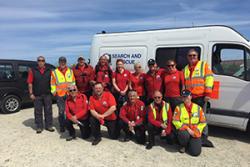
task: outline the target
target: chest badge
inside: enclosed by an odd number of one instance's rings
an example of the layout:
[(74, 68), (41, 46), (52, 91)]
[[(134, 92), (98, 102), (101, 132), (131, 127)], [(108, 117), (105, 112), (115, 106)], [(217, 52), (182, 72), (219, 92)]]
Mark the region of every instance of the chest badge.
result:
[(124, 77), (127, 77), (127, 74), (124, 74)]
[(107, 106), (107, 102), (105, 101), (104, 100), (102, 104), (104, 105), (102, 106)]

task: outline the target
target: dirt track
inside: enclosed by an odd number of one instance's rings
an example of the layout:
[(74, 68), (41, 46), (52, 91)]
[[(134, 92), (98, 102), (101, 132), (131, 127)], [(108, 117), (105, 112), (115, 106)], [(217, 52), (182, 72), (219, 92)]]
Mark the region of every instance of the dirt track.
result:
[[(71, 166), (125, 166), (173, 166), (198, 167), (205, 166), (209, 167), (214, 166), (230, 166), (234, 167), (241, 166), (245, 167), (250, 166), (250, 138), (243, 132), (227, 129), (214, 127), (210, 127), (210, 140), (215, 144), (216, 148), (203, 148), (202, 153), (197, 159), (186, 154), (181, 154), (176, 150), (176, 146), (169, 146), (164, 144), (163, 141), (157, 140), (156, 146), (151, 150), (146, 150), (144, 146), (138, 145), (131, 141), (127, 143), (123, 143), (119, 141), (105, 138), (106, 134), (106, 129), (103, 127), (104, 135), (102, 142), (96, 146), (92, 146), (90, 140), (86, 141), (79, 138), (76, 140), (70, 142), (66, 142), (65, 139), (68, 133), (61, 135), (57, 132), (52, 133), (43, 130), (42, 134), (36, 134), (34, 129), (33, 108), (25, 109), (18, 113), (7, 115), (0, 114), (0, 129), (1, 133), (0, 152), (0, 166)], [(55, 105), (53, 106), (54, 116), (55, 117), (57, 116), (57, 109)], [(54, 122), (57, 126), (57, 119), (55, 118)]]

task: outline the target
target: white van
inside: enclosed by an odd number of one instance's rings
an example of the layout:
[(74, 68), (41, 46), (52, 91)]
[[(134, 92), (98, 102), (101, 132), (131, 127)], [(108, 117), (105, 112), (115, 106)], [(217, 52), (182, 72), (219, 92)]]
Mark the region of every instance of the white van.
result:
[(180, 28), (171, 29), (153, 30), (131, 32), (113, 33), (108, 33), (96, 34), (93, 38), (90, 58), (92, 66), (95, 66), (100, 56), (107, 52), (110, 55), (112, 68), (115, 68), (115, 63), (118, 58), (124, 59), (126, 63), (126, 68), (133, 70), (133, 64), (140, 61), (146, 72), (147, 68), (147, 60), (151, 58), (155, 59), (160, 67), (164, 67), (166, 60), (174, 58), (177, 63), (177, 67), (180, 71), (187, 63), (187, 51), (191, 48), (195, 48), (200, 54), (200, 59), (208, 62), (214, 72), (215, 80), (220, 82), (219, 100), (211, 100), (210, 109), (207, 114), (208, 123), (214, 125), (225, 127), (235, 128), (241, 130), (246, 131), (250, 125), (249, 116), (250, 118), (250, 43), (239, 33), (230, 27), (224, 26), (204, 26), (200, 27)]

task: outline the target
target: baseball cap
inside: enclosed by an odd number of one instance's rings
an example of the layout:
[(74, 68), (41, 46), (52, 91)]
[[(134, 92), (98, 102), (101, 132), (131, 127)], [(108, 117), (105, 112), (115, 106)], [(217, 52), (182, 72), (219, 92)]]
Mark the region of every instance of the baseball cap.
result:
[(84, 60), (86, 59), (82, 56), (80, 56), (79, 58), (78, 56), (78, 61), (80, 60)]
[(155, 60), (153, 59), (149, 59), (148, 62), (148, 66), (156, 64)]
[(187, 96), (191, 95), (191, 91), (190, 91), (186, 89), (187, 90), (184, 90), (181, 92), (181, 96), (184, 97), (189, 97)]

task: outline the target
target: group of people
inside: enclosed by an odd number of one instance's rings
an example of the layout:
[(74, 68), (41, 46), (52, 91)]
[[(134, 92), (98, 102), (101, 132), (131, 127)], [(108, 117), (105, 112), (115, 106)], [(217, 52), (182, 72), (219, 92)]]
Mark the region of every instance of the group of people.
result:
[(45, 129), (53, 133), (52, 112), (52, 98), (51, 94), (56, 97), (59, 114), (58, 119), (59, 120), (60, 132), (65, 132), (65, 127), (68, 131), (70, 136), (65, 139), (69, 141), (76, 138), (76, 133), (73, 124), (77, 124), (80, 129), (82, 138), (86, 139), (92, 134), (93, 138), (92, 145), (97, 145), (101, 140), (101, 125), (106, 126), (110, 139), (118, 139), (120, 135), (120, 131), (123, 130), (125, 134), (121, 141), (125, 142), (135, 138), (136, 142), (140, 144), (146, 144), (146, 149), (151, 149), (155, 144), (155, 135), (160, 135), (160, 139), (165, 139), (168, 144), (178, 143), (180, 147), (179, 150), (182, 154), (187, 151), (194, 156), (198, 156), (201, 152), (201, 148), (204, 144), (213, 145), (207, 139), (208, 133), (208, 129), (205, 116), (203, 109), (206, 103), (210, 98), (213, 86), (213, 75), (207, 63), (199, 60), (199, 56), (196, 50), (192, 49), (188, 52), (187, 57), (189, 64), (181, 71), (177, 70), (175, 60), (168, 60), (164, 69), (158, 67), (156, 61), (152, 59), (148, 60), (148, 72), (144, 74), (140, 63), (134, 64), (134, 74), (125, 69), (124, 61), (121, 59), (116, 60), (116, 69), (113, 71), (109, 64), (109, 56), (105, 54), (101, 56), (95, 68), (85, 62), (84, 57), (79, 57), (77, 65), (69, 68), (65, 57), (59, 57), (59, 66), (54, 70), (50, 70), (45, 64), (45, 59), (42, 55), (37, 58), (38, 66), (29, 70), (28, 81), (30, 97), (34, 102), (36, 132), (40, 133), (44, 130), (43, 121), (43, 109), (44, 107), (45, 125)]

